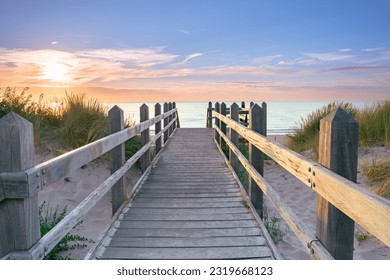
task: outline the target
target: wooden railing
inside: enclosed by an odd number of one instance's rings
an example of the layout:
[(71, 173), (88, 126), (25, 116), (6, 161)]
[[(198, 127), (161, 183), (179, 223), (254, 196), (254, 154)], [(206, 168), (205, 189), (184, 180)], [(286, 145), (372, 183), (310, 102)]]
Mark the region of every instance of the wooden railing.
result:
[[(123, 112), (119, 107), (115, 106), (109, 111), (109, 129), (110, 135), (94, 142), (37, 165), (34, 164), (34, 136), (33, 128), (31, 123), (12, 112), (0, 119), (0, 184), (0, 258), (7, 259), (43, 259), (67, 233), (69, 233), (88, 211), (110, 190), (112, 191), (112, 213), (117, 212), (128, 200), (126, 189), (122, 177), (137, 160), (141, 159), (141, 168), (144, 173), (150, 170), (150, 147), (155, 143), (155, 151), (157, 155), (170, 136), (179, 125), (178, 120), (178, 115), (175, 103), (164, 103), (164, 113), (161, 114), (161, 105), (157, 103), (155, 107), (155, 117), (149, 119), (149, 110), (145, 104), (140, 107), (140, 123), (132, 127), (124, 129)], [(57, 181), (73, 171), (81, 167), (107, 152), (110, 152), (111, 175), (88, 196), (59, 223), (44, 236), (40, 238), (37, 194), (42, 188)], [(125, 162), (124, 151), (124, 142), (141, 133), (141, 148), (129, 159)], [(155, 124), (155, 135), (150, 139), (149, 128)]]
[[(385, 244), (390, 247), (390, 205), (389, 201), (378, 196), (356, 184), (357, 164), (357, 157), (358, 123), (340, 108), (321, 120), (319, 156), (319, 163), (306, 158), (273, 141), (269, 140), (264, 136), (266, 129), (266, 106), (261, 107), (255, 103), (249, 110), (249, 129), (238, 122), (239, 107), (234, 102), (230, 109), (230, 118), (223, 109), (220, 113), (216, 110), (212, 112), (215, 119), (216, 143), (222, 147), (226, 146), (229, 151), (229, 158), (231, 166), (237, 171), (239, 162), (247, 172), (251, 179), (247, 190), (254, 207), (262, 215), (262, 197), (263, 193), (275, 204), (278, 211), (312, 257), (316, 259), (353, 259), (354, 220)], [(263, 177), (263, 153), (267, 154), (273, 160), (318, 194), (317, 208), (317, 224), (315, 233), (306, 226)], [(238, 134), (249, 142), (249, 160), (244, 157), (238, 148)], [(231, 132), (226, 132), (226, 125)]]
[[(213, 121), (214, 117), (212, 113), (214, 111), (227, 115), (230, 115), (230, 108), (226, 107), (226, 103), (219, 104), (217, 101), (215, 104), (215, 108), (212, 107), (212, 102), (209, 102), (208, 105), (206, 116), (206, 127), (208, 128), (212, 128), (213, 124), (212, 120)], [(248, 125), (248, 122), (249, 108), (245, 108), (245, 102), (243, 101), (241, 102), (241, 106), (239, 109), (239, 117), (240, 123), (246, 126)], [(255, 103), (251, 102), (250, 102), (250, 107)], [(218, 122), (218, 120), (215, 121)]]

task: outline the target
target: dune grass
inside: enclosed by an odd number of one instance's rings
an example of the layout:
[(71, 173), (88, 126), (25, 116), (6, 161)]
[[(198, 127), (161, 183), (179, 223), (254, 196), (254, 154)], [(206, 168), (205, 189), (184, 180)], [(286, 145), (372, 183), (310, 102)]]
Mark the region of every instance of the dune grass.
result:
[[(33, 123), (35, 138), (35, 142), (38, 147), (45, 145), (45, 150), (53, 150), (51, 146), (56, 146), (56, 150), (67, 151), (82, 146), (108, 135), (108, 108), (105, 108), (97, 99), (89, 98), (84, 94), (66, 93), (66, 97), (59, 101), (53, 102), (58, 106), (53, 106), (45, 101), (43, 94), (39, 97), (38, 101), (34, 101), (31, 94), (28, 94), (28, 88), (25, 88), (19, 92), (14, 88), (7, 87), (3, 93), (0, 88), (0, 117), (1, 117), (12, 111)], [(140, 147), (139, 137), (135, 137), (126, 142), (126, 154), (128, 157), (135, 153)], [(125, 120), (125, 127), (133, 126), (133, 123), (129, 120)]]
[(305, 117), (302, 117), (295, 128), (295, 132), (291, 135), (288, 135), (287, 146), (291, 149), (299, 153), (309, 150), (313, 150), (318, 159), (319, 131), (321, 119), (339, 107), (343, 108), (348, 113), (352, 115), (359, 123), (359, 146), (385, 146), (390, 148), (390, 100), (386, 100), (360, 109), (347, 102), (333, 102), (326, 105), (321, 108), (314, 111)]

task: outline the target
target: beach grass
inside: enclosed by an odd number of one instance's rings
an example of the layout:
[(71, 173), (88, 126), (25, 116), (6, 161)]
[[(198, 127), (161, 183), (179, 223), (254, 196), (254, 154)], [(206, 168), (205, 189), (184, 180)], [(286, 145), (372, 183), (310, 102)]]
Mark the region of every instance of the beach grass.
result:
[(288, 136), (286, 145), (291, 149), (299, 153), (301, 153), (309, 150), (314, 151), (315, 157), (318, 158), (319, 134), (320, 120), (327, 115), (335, 110), (339, 107), (343, 108), (346, 112), (352, 115), (359, 123), (359, 145), (364, 147), (371, 146), (384, 146), (390, 149), (390, 100), (377, 102), (375, 105), (366, 106), (362, 108), (358, 108), (347, 102), (333, 102), (326, 105), (321, 108), (314, 111), (305, 117), (302, 117), (294, 129), (294, 133)]
[(368, 160), (363, 161), (361, 169), (362, 174), (366, 176), (368, 179), (371, 186), (375, 183), (381, 182), (387, 179), (390, 179), (390, 161), (389, 161), (385, 159), (378, 159), (374, 156), (370, 161)]
[[(32, 123), (34, 127), (34, 138), (36, 145), (40, 148), (51, 151), (55, 150), (58, 153), (62, 153), (100, 139), (108, 134), (108, 108), (104, 107), (98, 100), (88, 97), (84, 94), (66, 93), (65, 98), (51, 102), (45, 101), (42, 94), (37, 101), (33, 100), (32, 95), (28, 93), (27, 87), (18, 92), (15, 88), (6, 87), (3, 91), (0, 88), (0, 118), (12, 111), (18, 114)], [(140, 139), (136, 136), (126, 142), (126, 156), (129, 157), (135, 153), (140, 147)], [(129, 127), (135, 124), (132, 121), (125, 119), (125, 127)]]

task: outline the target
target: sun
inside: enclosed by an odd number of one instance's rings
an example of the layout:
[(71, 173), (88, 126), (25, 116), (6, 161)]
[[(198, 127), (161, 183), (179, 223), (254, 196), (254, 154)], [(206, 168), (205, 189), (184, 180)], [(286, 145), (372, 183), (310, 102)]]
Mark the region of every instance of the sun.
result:
[(45, 64), (44, 64), (41, 78), (43, 79), (52, 81), (57, 82), (67, 82), (71, 80), (70, 71), (70, 67), (62, 63), (54, 62), (49, 62)]

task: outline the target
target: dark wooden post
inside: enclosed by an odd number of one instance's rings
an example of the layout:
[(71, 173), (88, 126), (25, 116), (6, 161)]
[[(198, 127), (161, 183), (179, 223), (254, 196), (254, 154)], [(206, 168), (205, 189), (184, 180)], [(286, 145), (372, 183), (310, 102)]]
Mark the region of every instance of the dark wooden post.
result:
[[(157, 155), (161, 149), (162, 143), (162, 137), (158, 137), (156, 140), (155, 145), (156, 152), (154, 153)], [(161, 105), (158, 103), (156, 103), (155, 106), (155, 116), (157, 116), (161, 115)], [(155, 124), (155, 134), (157, 135), (161, 130), (161, 121), (160, 121)]]
[[(226, 116), (226, 104), (223, 102), (222, 101), (220, 108), (221, 114), (225, 116)], [(222, 132), (226, 135), (226, 123), (225, 123), (222, 121), (220, 121), (220, 128)], [(220, 146), (222, 150), (225, 150), (226, 148), (226, 144), (225, 140), (221, 137), (220, 138)]]
[[(172, 109), (175, 109), (176, 107), (176, 102), (173, 102), (172, 105)], [(173, 125), (173, 132), (176, 128), (176, 122), (178, 121), (175, 121)], [(177, 115), (175, 112), (172, 116), (172, 119), (174, 119)]]
[[(257, 103), (250, 108), (249, 115), (249, 128), (254, 131), (264, 135), (266, 130), (264, 126), (265, 123), (263, 119), (266, 117), (263, 109)], [(248, 189), (248, 193), (252, 203), (257, 211), (260, 217), (263, 218), (263, 193), (254, 180), (250, 178)], [(264, 160), (263, 153), (257, 148), (253, 145), (249, 144), (249, 161), (254, 168), (258, 171), (261, 176), (264, 176)]]
[(242, 101), (241, 104), (241, 108), (245, 108), (245, 101)]
[[(142, 173), (144, 173), (148, 167), (150, 163), (150, 149), (148, 149), (141, 157), (141, 169)], [(149, 119), (149, 110), (148, 105), (144, 104), (140, 107), (140, 120), (141, 122), (145, 121)], [(149, 128), (141, 132), (141, 147), (145, 145), (145, 144), (149, 142), (150, 135), (149, 132)]]
[[(28, 194), (28, 198), (7, 198), (7, 192), (0, 179), (0, 258), (14, 251), (24, 251), (30, 249), (40, 238), (40, 229), (38, 211), (38, 192), (37, 188), (26, 190)], [(33, 125), (15, 113), (11, 112), (0, 119), (0, 172), (18, 172), (23, 171), (35, 165), (35, 153)], [(42, 174), (37, 174), (38, 178)], [(13, 190), (11, 193), (15, 194)]]
[(212, 102), (209, 102), (208, 105), (207, 112), (206, 127), (208, 128), (212, 128)]
[[(168, 106), (169, 111), (171, 111), (173, 107), (172, 106), (172, 102), (170, 102), (169, 101)], [(171, 135), (173, 131), (173, 127), (171, 125), (169, 128), (169, 136)], [(173, 120), (173, 116), (172, 113), (169, 117), (169, 123)]]
[[(215, 112), (220, 113), (220, 106), (219, 102), (216, 102), (215, 105)], [(216, 130), (215, 133), (215, 138), (217, 143), (220, 143), (220, 136), (218, 132)], [(215, 118), (215, 123), (216, 127), (220, 128), (220, 121), (216, 116)]]
[[(108, 114), (109, 120), (109, 133), (111, 134), (120, 131), (124, 129), (124, 111), (116, 105), (110, 109)], [(112, 199), (111, 198), (112, 210), (112, 215), (114, 215), (121, 205), (123, 201), (127, 199), (127, 196), (123, 178), (122, 178), (112, 187), (111, 191)], [(125, 144), (123, 143), (116, 147), (110, 151), (110, 171), (112, 175), (115, 172), (124, 164), (125, 160)]]
[[(358, 139), (358, 122), (343, 110), (339, 108), (325, 117), (320, 122), (319, 162), (322, 165), (328, 168), (334, 172), (356, 183), (357, 177)], [(354, 221), (330, 203), (318, 195), (317, 198), (317, 217), (316, 236), (327, 249), (335, 259), (353, 259), (354, 225)], [(313, 171), (313, 187), (315, 187), (315, 171)]]
[[(239, 162), (237, 157), (230, 149), (229, 154), (230, 163), (233, 168), (238, 175)], [(232, 120), (239, 121), (239, 108), (237, 104), (235, 103), (233, 103), (230, 108), (230, 116)], [(239, 136), (237, 132), (232, 129), (230, 129), (230, 139), (236, 147), (238, 147), (239, 141)]]
[(263, 127), (264, 129), (261, 134), (264, 136), (267, 136), (267, 104), (266, 102), (262, 102), (263, 116)]
[[(170, 131), (166, 130), (164, 132), (164, 146), (167, 142), (169, 137), (169, 132)], [(167, 102), (165, 102), (163, 106), (164, 108), (164, 113), (168, 112), (169, 108), (169, 106)], [(164, 127), (165, 129), (168, 125), (169, 121), (169, 117), (165, 117), (167, 118), (164, 118)]]

